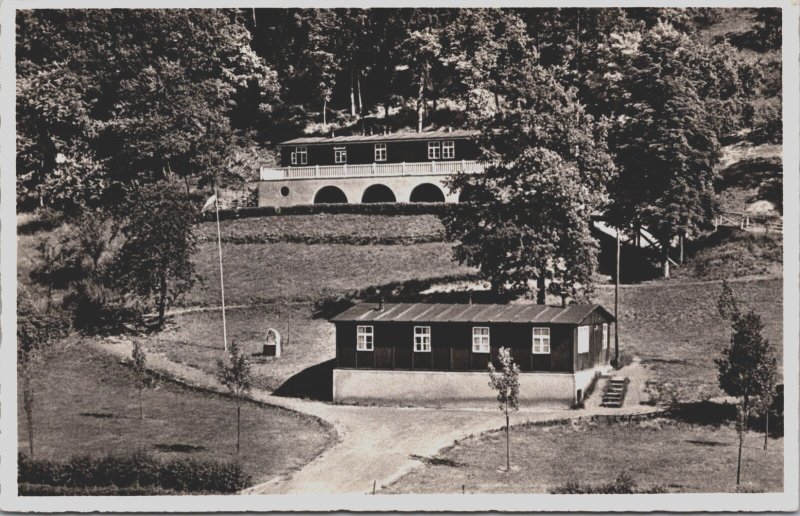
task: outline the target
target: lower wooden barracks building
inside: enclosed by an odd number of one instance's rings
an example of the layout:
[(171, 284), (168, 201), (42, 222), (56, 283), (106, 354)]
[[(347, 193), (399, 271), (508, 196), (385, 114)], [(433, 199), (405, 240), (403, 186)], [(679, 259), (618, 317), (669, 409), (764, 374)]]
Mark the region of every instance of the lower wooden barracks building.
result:
[(573, 305), (565, 307), (525, 304), (364, 303), (356, 305), (331, 319), (336, 329), (336, 365), (333, 378), (333, 398), (342, 401), (417, 401), (436, 402), (494, 400), (497, 394), (488, 386), (488, 366), (490, 359), (497, 365), (498, 350), (502, 347), (510, 348), (514, 360), (520, 367), (520, 402), (525, 403), (546, 402), (568, 404), (580, 401), (595, 376), (610, 369), (610, 325), (615, 322), (614, 317), (600, 305)]

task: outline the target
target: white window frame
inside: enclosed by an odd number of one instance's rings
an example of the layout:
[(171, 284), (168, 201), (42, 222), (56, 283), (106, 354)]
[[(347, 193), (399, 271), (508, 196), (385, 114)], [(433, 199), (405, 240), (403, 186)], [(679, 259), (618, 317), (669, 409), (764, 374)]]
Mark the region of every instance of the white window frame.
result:
[(551, 332), (549, 327), (532, 327), (532, 354), (550, 354), (550, 344)]
[(604, 350), (608, 348), (609, 340), (609, 327), (608, 323), (603, 323), (602, 326), (602, 334), (603, 332), (602, 341), (602, 349)]
[(414, 352), (431, 352), (431, 326), (414, 326)]
[(442, 141), (442, 151), (441, 153), (442, 159), (455, 159), (455, 143), (452, 139), (448, 141)]
[(472, 328), (472, 353), (490, 353), (490, 328), (483, 326), (477, 326)]
[(334, 160), (336, 164), (347, 164), (347, 153), (346, 146), (336, 146), (332, 149), (334, 149)]
[(357, 328), (357, 351), (374, 351), (374, 327), (367, 325), (359, 325)]
[(441, 159), (441, 141), (428, 141), (428, 159), (431, 160)]
[(291, 150), (293, 151), (290, 154), (290, 161), (291, 165), (297, 165), (297, 155), (295, 150)]
[(374, 160), (377, 162), (383, 162), (387, 161), (388, 153), (387, 144), (383, 143), (375, 143), (374, 146)]
[(294, 154), (296, 155), (296, 163), (293, 162), (293, 164), (297, 164), (304, 165), (308, 163), (308, 159), (307, 148), (306, 146), (300, 146), (295, 148)]
[(590, 326), (578, 326), (577, 335), (577, 353), (579, 354), (588, 353), (590, 350)]

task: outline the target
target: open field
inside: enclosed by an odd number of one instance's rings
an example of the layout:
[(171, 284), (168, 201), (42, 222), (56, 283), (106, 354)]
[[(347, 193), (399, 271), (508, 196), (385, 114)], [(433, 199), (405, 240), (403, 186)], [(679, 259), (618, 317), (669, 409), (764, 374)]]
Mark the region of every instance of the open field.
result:
[[(717, 386), (716, 366), (713, 360), (730, 341), (730, 325), (719, 316), (716, 302), (721, 290), (721, 282), (688, 283), (675, 281), (658, 281), (646, 284), (625, 286), (620, 291), (620, 346), (622, 355), (639, 356), (655, 381), (674, 384), (679, 400), (686, 401), (702, 399), (703, 395), (712, 396), (722, 395)], [(761, 315), (765, 326), (765, 332), (782, 364), (783, 342), (782, 324), (783, 320), (782, 278), (732, 282), (731, 286), (742, 301), (741, 308), (754, 310)], [(613, 307), (613, 287), (604, 286), (596, 292), (594, 300), (608, 307)]]
[[(381, 492), (392, 494), (465, 493), (546, 493), (571, 481), (595, 485), (610, 482), (623, 472), (631, 476), (640, 488), (660, 486), (671, 492), (733, 492), (736, 488), (735, 480), (738, 439), (732, 423), (717, 427), (686, 423), (668, 419), (658, 419), (630, 425), (584, 422), (574, 425), (513, 427), (511, 432), (512, 472), (506, 473), (498, 470), (505, 467), (505, 434), (500, 430), (461, 440)], [(745, 441), (742, 473), (743, 485), (759, 491), (775, 492), (783, 490), (783, 438), (770, 438), (768, 451), (763, 450), (763, 434), (748, 431)]]
[[(340, 295), (370, 286), (414, 279), (425, 279), (472, 272), (470, 268), (452, 262), (451, 245), (446, 243), (427, 243), (410, 246), (392, 245), (361, 245), (276, 243), (272, 244), (244, 244), (223, 246), (226, 302), (246, 304), (271, 301), (312, 301), (333, 295)], [(200, 243), (196, 261), (198, 272), (203, 278), (181, 301), (183, 305), (218, 305), (220, 300), (218, 259), (216, 243)]]
[[(158, 457), (171, 458), (189, 455), (198, 458), (226, 461), (235, 460), (236, 426), (236, 410), (234, 401), (226, 397), (193, 391), (166, 381), (156, 381), (154, 389), (144, 392), (144, 422), (139, 419), (138, 392), (132, 371), (109, 357), (75, 342), (46, 361), (37, 382), (34, 441), (36, 458), (65, 459), (73, 455), (91, 454), (100, 456), (140, 450), (150, 452)], [(242, 449), (239, 458), (255, 482), (301, 467), (334, 442), (335, 438), (330, 429), (315, 419), (289, 411), (245, 402), (242, 409)], [(26, 419), (20, 398), (18, 417), (18, 446), (21, 451), (28, 451)]]
[[(310, 367), (334, 358), (335, 354), (334, 327), (325, 320), (312, 318), (313, 307), (308, 304), (297, 304), (280, 307), (276, 305), (258, 306), (227, 311), (227, 328), (229, 342), (237, 340), (249, 354), (260, 353), (269, 328), (276, 328), (284, 340), (284, 348), (281, 358), (265, 357), (252, 357), (252, 369), (255, 386), (272, 392), (292, 376)], [(224, 356), (222, 343), (221, 314), (219, 310), (181, 314), (171, 317), (165, 330), (148, 339), (146, 345), (149, 351), (165, 353), (170, 360), (193, 366), (212, 373), (216, 370), (216, 361)]]
[[(226, 243), (268, 243), (282, 241), (335, 241), (339, 239), (346, 239), (366, 244), (375, 243), (401, 242), (440, 241), (444, 239), (444, 228), (436, 215), (372, 215), (350, 214), (317, 214), (315, 215), (286, 215), (228, 220), (222, 220), (220, 232), (222, 241)], [(216, 223), (206, 222), (197, 225), (197, 235), (201, 241), (217, 242)]]

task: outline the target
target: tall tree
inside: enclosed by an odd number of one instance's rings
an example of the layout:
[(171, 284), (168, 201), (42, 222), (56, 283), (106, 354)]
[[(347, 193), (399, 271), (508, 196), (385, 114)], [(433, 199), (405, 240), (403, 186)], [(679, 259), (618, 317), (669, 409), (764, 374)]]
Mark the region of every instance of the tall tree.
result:
[(126, 292), (139, 297), (146, 302), (153, 299), (158, 315), (158, 327), (164, 327), (166, 306), (178, 296), (190, 289), (196, 280), (195, 270), (192, 256), (196, 248), (196, 241), (192, 230), (198, 209), (188, 201), (173, 181), (142, 185), (130, 191), (125, 209), (128, 214), (123, 223), (121, 230), (125, 237), (114, 264), (112, 274), (114, 283), (121, 292)]
[(715, 359), (719, 373), (718, 377), (720, 386), (726, 393), (739, 399), (737, 410), (738, 451), (736, 479), (737, 485), (740, 483), (742, 451), (744, 439), (754, 402), (759, 398), (771, 398), (777, 372), (777, 361), (769, 342), (762, 334), (764, 324), (756, 313), (750, 311), (746, 313), (733, 316), (733, 332), (730, 348), (723, 349), (721, 358)]
[(401, 48), (406, 60), (405, 65), (411, 70), (417, 89), (416, 105), (417, 119), (417, 132), (423, 131), (426, 107), (426, 93), (431, 87), (432, 70), (439, 64), (442, 49), (439, 39), (439, 30), (428, 27), (421, 30), (414, 30), (409, 33)]
[(29, 455), (34, 459), (34, 417), (37, 379), (40, 365), (47, 357), (55, 341), (66, 336), (69, 330), (69, 325), (67, 320), (60, 311), (50, 309), (50, 302), (44, 308), (34, 300), (34, 294), (27, 287), (19, 286), (17, 290), (17, 361), (23, 399), (23, 407), (26, 417), (28, 435)]
[(132, 364), (135, 373), (137, 377), (136, 381), (139, 392), (139, 410), (140, 420), (144, 421), (143, 402), (143, 391), (149, 384), (150, 377), (147, 373), (147, 357), (145, 349), (142, 347), (141, 343), (138, 339), (134, 341), (131, 354)]
[(497, 393), (497, 398), (499, 409), (504, 413), (506, 425), (505, 424), (507, 446), (506, 447), (506, 471), (510, 471), (510, 412), (518, 410), (519, 406), (519, 380), (520, 368), (514, 361), (509, 348), (500, 348), (498, 354), (498, 359), (500, 363), (501, 369), (497, 370), (491, 362), (489, 366), (490, 381), (489, 384)]
[(550, 279), (552, 289), (566, 301), (567, 297), (579, 297), (590, 287), (596, 262), (596, 244), (590, 234), (591, 216), (605, 199), (605, 183), (613, 176), (614, 168), (605, 146), (605, 127), (586, 113), (575, 97), (574, 90), (565, 90), (553, 74), (541, 67), (520, 65), (506, 88), (504, 110), (483, 118), (480, 124), (483, 128), (480, 140), (482, 158), (487, 164), (484, 174), (459, 174), (448, 180), (448, 186), (471, 200), (442, 216), (447, 235), (458, 242), (454, 249), (455, 258), (460, 262), (476, 267), (490, 280), (494, 292), (507, 291), (518, 294), (536, 291), (538, 303), (545, 303), (545, 282)]
[(238, 10), (124, 10), (52, 10), (18, 11), (17, 16), (17, 159), (18, 199), (21, 205), (40, 203), (66, 211), (120, 201), (121, 187), (134, 180), (156, 180), (172, 173), (196, 177), (201, 184), (215, 181), (224, 171), (224, 155), (232, 140), (246, 137), (246, 130), (268, 113), (277, 93), (275, 75), (250, 48), (250, 35)]
[(234, 397), (237, 409), (237, 432), (236, 451), (238, 455), (240, 451), (241, 433), (241, 402), (244, 397), (252, 389), (252, 379), (249, 359), (246, 353), (240, 348), (238, 343), (234, 340), (231, 344), (229, 351), (228, 361), (218, 361), (218, 376), (223, 385), (227, 387)]
[(613, 224), (621, 228), (646, 227), (654, 236), (661, 247), (664, 277), (669, 277), (669, 248), (674, 237), (694, 233), (707, 226), (717, 207), (714, 189), (715, 167), (720, 155), (718, 106), (727, 78), (717, 80), (704, 71), (716, 69), (715, 55), (669, 25), (661, 22), (640, 39), (634, 37), (618, 47), (617, 76), (620, 88), (618, 93), (625, 102), (609, 142), (615, 152), (619, 175), (610, 188), (612, 202), (608, 214)]

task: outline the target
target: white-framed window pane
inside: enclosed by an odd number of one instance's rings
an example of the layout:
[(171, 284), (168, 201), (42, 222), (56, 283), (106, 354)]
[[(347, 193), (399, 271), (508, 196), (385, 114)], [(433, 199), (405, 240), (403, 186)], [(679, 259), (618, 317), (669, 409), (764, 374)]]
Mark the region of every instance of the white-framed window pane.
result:
[(544, 327), (534, 327), (532, 333), (532, 353), (537, 354), (550, 354), (550, 328)]
[(588, 353), (590, 348), (589, 346), (590, 336), (590, 331), (589, 326), (578, 326), (578, 332), (577, 353)]
[(296, 147), (295, 151), (297, 164), (307, 164), (308, 160), (307, 159), (307, 147), (303, 146), (304, 147)]
[(357, 326), (357, 350), (362, 351), (372, 351), (374, 348), (374, 334), (372, 326)]
[(290, 155), (290, 161), (292, 165), (296, 165), (297, 163), (297, 155), (296, 151), (292, 151)]
[(442, 144), (442, 159), (453, 159), (455, 156), (454, 141), (443, 141)]
[(473, 327), (472, 336), (472, 351), (475, 353), (490, 353), (490, 333), (488, 327)]
[(343, 164), (347, 162), (347, 158), (346, 147), (334, 147), (334, 153), (335, 163), (339, 164)]
[(607, 349), (608, 347), (608, 329), (609, 327), (607, 323), (603, 323), (602, 328), (602, 349)]
[(441, 141), (428, 141), (428, 159), (432, 160), (441, 158)]
[(374, 144), (374, 158), (376, 162), (381, 161), (387, 161), (387, 144)]
[(429, 326), (414, 326), (414, 352), (431, 352), (431, 331)]

